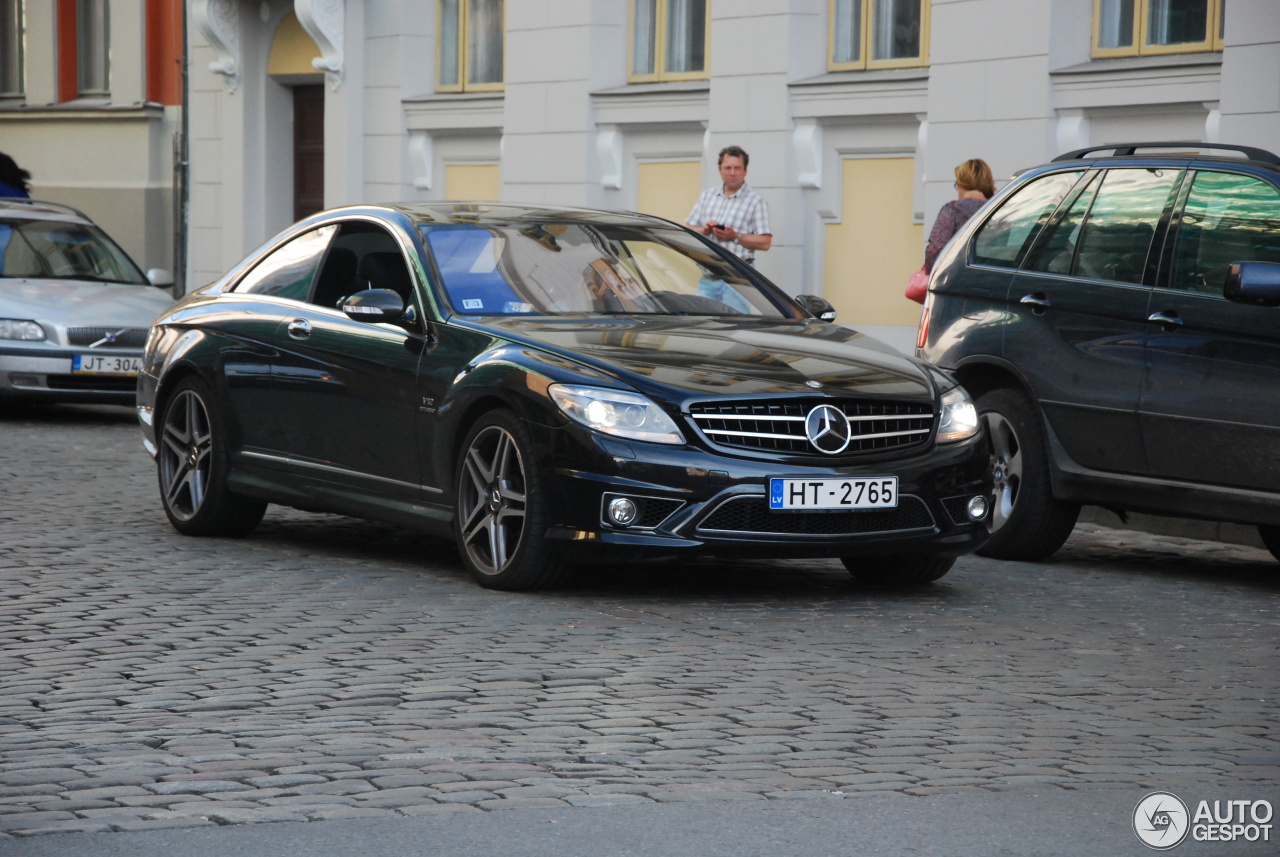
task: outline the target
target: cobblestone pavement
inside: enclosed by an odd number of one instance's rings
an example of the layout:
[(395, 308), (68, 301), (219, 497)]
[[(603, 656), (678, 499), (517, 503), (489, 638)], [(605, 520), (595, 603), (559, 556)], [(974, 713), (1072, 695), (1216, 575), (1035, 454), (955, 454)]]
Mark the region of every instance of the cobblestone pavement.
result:
[(1033, 565), (964, 558), (949, 576), (922, 591), (886, 592), (857, 586), (836, 562), (717, 562), (590, 570), (566, 590), (510, 595), (482, 590), (464, 577), (451, 546), (392, 527), (272, 508), (257, 535), (243, 540), (189, 539), (170, 530), (155, 496), (154, 475), (128, 411), (106, 408), (57, 408), (0, 415), (0, 838), (64, 831), (101, 831), (495, 810), (517, 807), (721, 800), (835, 800), (863, 793), (1096, 788), (1273, 788), (1280, 780), (1280, 565), (1261, 550), (1083, 526), (1054, 561)]

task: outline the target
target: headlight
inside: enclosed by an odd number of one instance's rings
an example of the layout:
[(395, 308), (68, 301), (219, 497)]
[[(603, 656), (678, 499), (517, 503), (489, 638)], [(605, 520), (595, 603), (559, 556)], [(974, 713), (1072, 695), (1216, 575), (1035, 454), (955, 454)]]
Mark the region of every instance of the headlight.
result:
[(652, 401), (640, 394), (585, 386), (554, 384), (549, 387), (550, 396), (566, 414), (576, 421), (594, 430), (611, 435), (643, 441), (671, 444), (684, 444), (684, 438), (673, 420)]
[(42, 341), (47, 338), (44, 330), (36, 321), (16, 319), (0, 319), (0, 339), (28, 341)]
[(943, 395), (941, 405), (941, 417), (936, 437), (937, 443), (947, 443), (966, 439), (977, 433), (979, 426), (978, 415), (975, 407), (965, 391), (959, 387), (954, 387)]

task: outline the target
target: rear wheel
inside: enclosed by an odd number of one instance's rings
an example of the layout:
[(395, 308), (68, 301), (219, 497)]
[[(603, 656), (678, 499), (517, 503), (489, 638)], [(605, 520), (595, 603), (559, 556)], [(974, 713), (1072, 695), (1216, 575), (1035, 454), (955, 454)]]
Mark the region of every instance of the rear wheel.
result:
[(1079, 505), (1062, 502), (1053, 497), (1043, 430), (1033, 402), (1021, 390), (998, 388), (978, 396), (977, 409), (986, 426), (992, 447), (995, 470), (995, 495), (991, 521), (992, 537), (978, 553), (984, 556), (1013, 560), (1040, 560), (1055, 553), (1070, 535), (1079, 514)]
[(842, 563), (853, 577), (861, 582), (879, 586), (906, 586), (930, 583), (943, 577), (954, 565), (955, 557), (938, 557), (923, 555), (904, 554), (904, 555), (862, 557), (856, 556), (841, 558)]
[(227, 486), (229, 451), (225, 421), (218, 412), (208, 386), (198, 378), (192, 377), (181, 381), (166, 403), (160, 419), (160, 433), (157, 463), (160, 492), (165, 511), (173, 527), (183, 534), (197, 536), (236, 536), (248, 534), (258, 525), (266, 509), (265, 502), (234, 494)]
[(1280, 527), (1276, 526), (1259, 525), (1257, 528), (1264, 544), (1274, 557), (1280, 560)]
[(544, 495), (538, 471), (533, 467), (533, 443), (517, 416), (509, 411), (501, 410), (484, 415), (471, 429), (465, 439), (456, 479), (455, 535), (463, 562), (477, 582), (490, 589), (529, 590), (557, 585), (568, 575), (568, 565), (551, 551), (545, 536), (546, 524)]

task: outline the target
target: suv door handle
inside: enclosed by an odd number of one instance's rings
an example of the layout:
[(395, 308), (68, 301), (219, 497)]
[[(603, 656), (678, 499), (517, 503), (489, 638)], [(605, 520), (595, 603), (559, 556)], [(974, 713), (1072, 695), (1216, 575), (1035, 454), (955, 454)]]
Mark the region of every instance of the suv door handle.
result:
[(307, 339), (310, 335), (312, 331), (312, 326), (308, 320), (301, 318), (296, 318), (289, 323), (287, 327), (288, 335), (292, 338), (302, 340)]
[(1167, 332), (1172, 332), (1181, 326), (1183, 322), (1175, 311), (1170, 310), (1157, 312), (1150, 315), (1147, 320), (1152, 323), (1158, 324)]
[(1029, 306), (1033, 314), (1040, 315), (1052, 306), (1049, 300), (1043, 293), (1034, 293), (1023, 296), (1020, 300), (1020, 304)]

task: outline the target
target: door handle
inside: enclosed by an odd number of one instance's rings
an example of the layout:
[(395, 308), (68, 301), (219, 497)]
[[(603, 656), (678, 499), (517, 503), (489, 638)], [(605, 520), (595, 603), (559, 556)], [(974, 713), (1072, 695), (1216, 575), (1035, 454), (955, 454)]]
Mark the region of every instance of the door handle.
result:
[(1152, 323), (1158, 324), (1167, 332), (1172, 332), (1181, 326), (1183, 322), (1175, 311), (1170, 310), (1157, 312), (1150, 315), (1147, 320)]
[(288, 323), (287, 330), (288, 334), (291, 338), (303, 340), (309, 337), (312, 331), (312, 326), (307, 319), (297, 318)]
[(1034, 315), (1042, 315), (1047, 309), (1051, 307), (1051, 303), (1043, 293), (1034, 293), (1023, 296), (1018, 303), (1028, 306)]

